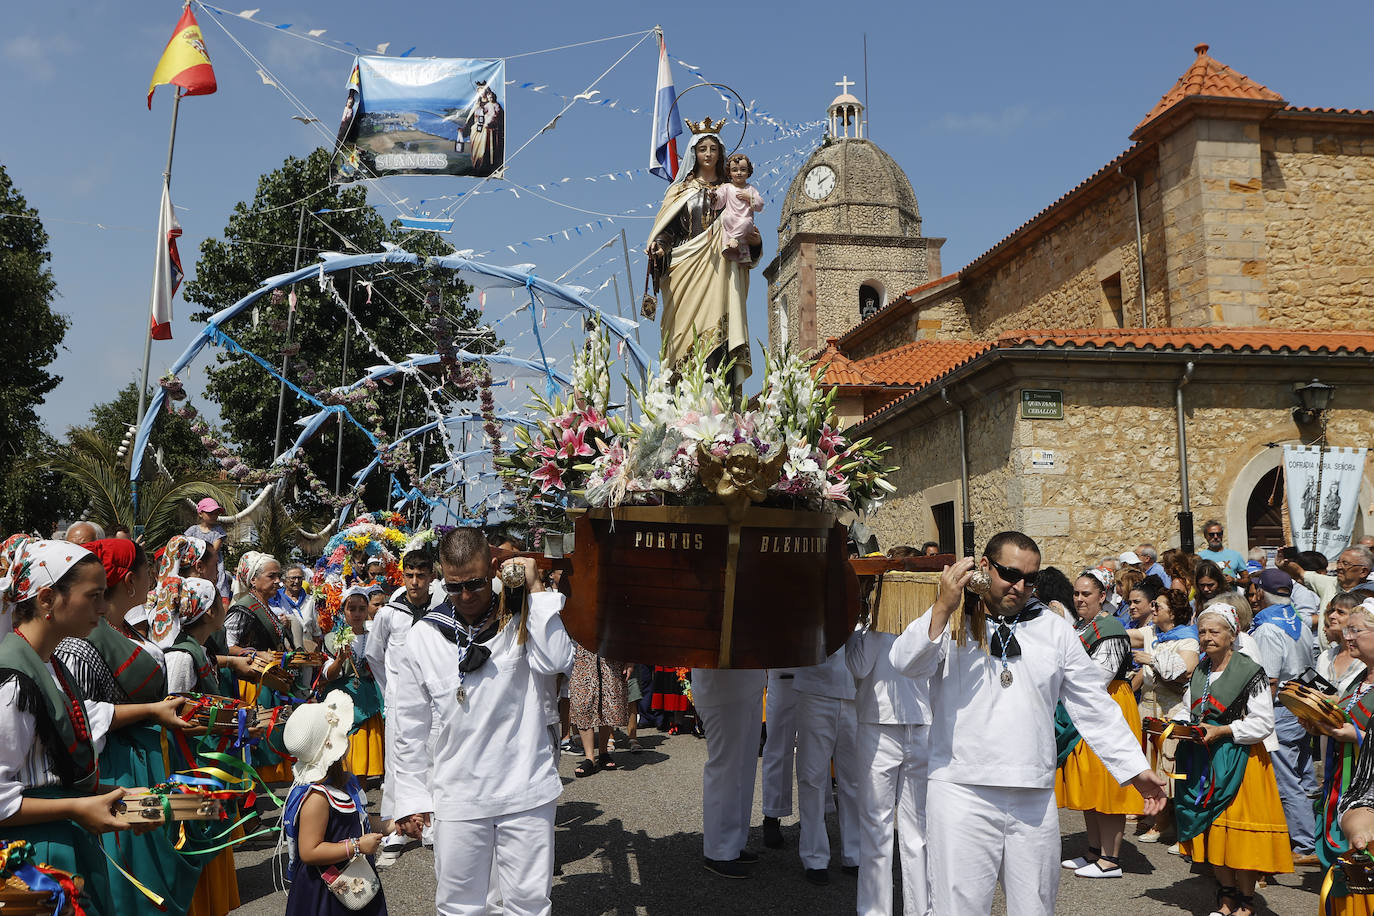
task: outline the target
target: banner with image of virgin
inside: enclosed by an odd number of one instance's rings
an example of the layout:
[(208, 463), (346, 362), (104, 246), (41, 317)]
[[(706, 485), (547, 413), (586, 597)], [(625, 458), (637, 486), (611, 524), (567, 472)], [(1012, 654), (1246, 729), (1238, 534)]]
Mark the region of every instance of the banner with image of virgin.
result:
[(1283, 456), (1288, 501), (1294, 544), (1298, 549), (1319, 551), (1332, 561), (1349, 545), (1356, 515), (1360, 507), (1360, 492), (1366, 456), (1366, 448), (1321, 448), (1314, 446), (1285, 445)]
[(356, 58), (347, 83), (348, 92), (331, 167), (332, 181), (343, 182), (395, 175), (445, 175), (487, 177), (504, 165), (505, 129), (504, 59), (422, 59), (364, 56)]

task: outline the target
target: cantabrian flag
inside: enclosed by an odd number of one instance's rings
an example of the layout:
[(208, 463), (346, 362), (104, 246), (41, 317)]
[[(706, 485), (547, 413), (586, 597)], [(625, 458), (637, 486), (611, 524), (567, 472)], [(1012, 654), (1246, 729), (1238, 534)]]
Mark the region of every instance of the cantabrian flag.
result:
[(148, 91), (148, 106), (151, 110), (151, 101), (155, 86), (171, 84), (181, 87), (183, 95), (197, 95), (214, 93), (218, 87), (199, 25), (188, 5), (184, 10), (153, 74)]
[(153, 284), (150, 335), (155, 340), (171, 340), (172, 301), (184, 277), (176, 240), (183, 234), (171, 202), (168, 188), (164, 182), (161, 203)]

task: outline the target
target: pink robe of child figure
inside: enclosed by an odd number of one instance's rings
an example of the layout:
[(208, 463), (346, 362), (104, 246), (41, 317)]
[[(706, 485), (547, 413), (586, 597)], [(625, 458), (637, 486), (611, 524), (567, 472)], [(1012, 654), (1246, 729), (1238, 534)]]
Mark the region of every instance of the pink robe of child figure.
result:
[(749, 243), (744, 239), (754, 227), (753, 212), (762, 212), (764, 204), (760, 192), (753, 185), (737, 186), (731, 183), (724, 183), (715, 188), (714, 209), (723, 211), (720, 218), (723, 232), (723, 251), (727, 258), (747, 263), (751, 260)]

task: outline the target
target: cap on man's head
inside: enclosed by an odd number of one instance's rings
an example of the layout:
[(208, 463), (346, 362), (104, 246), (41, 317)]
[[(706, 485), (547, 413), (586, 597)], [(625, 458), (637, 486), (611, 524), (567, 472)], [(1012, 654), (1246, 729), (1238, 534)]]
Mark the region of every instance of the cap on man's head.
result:
[(1294, 581), (1287, 573), (1276, 568), (1264, 568), (1254, 579), (1263, 591), (1282, 596), (1291, 596)]
[(197, 502), (197, 509), (200, 512), (213, 513), (218, 513), (222, 511), (222, 506), (212, 497), (206, 497)]
[(1125, 551), (1118, 558), (1118, 562), (1122, 563), (1135, 565), (1141, 563), (1140, 557), (1133, 551)]
[(1247, 570), (1251, 573), (1258, 573), (1265, 569), (1264, 564), (1257, 560), (1249, 560), (1247, 563)]

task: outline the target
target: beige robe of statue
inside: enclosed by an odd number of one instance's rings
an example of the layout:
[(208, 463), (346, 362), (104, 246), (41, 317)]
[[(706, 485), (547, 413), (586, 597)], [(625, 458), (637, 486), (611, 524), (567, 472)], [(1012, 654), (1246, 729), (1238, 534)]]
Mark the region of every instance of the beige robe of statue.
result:
[[(712, 349), (725, 343), (741, 380), (751, 374), (746, 308), (751, 264), (728, 260), (723, 253), (722, 227), (714, 212), (709, 211), (703, 218), (713, 220), (705, 230), (672, 249), (669, 271), (660, 280), (663, 309), (661, 317), (665, 367), (673, 367), (689, 354), (698, 337), (704, 337)], [(704, 185), (693, 179), (669, 188), (650, 235), (651, 244), (677, 217), (679, 212)]]

